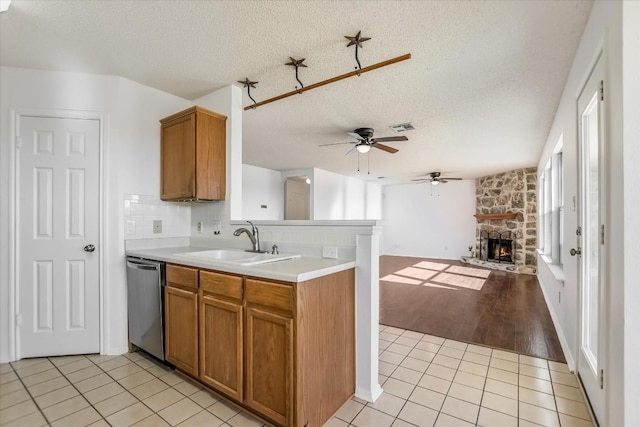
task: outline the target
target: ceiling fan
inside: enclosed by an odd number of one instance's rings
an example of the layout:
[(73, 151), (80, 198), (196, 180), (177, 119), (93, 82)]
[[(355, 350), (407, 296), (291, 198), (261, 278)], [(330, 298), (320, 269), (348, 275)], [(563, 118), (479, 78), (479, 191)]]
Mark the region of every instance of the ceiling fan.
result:
[(462, 178), (451, 178), (449, 177), (445, 178), (441, 177), (441, 172), (429, 172), (431, 173), (427, 173), (428, 177), (424, 178), (413, 179), (412, 181), (421, 182), (429, 182), (434, 186), (438, 185), (441, 183), (447, 183), (448, 181), (457, 180), (462, 180)]
[(405, 136), (395, 136), (389, 137), (373, 138), (374, 129), (370, 128), (359, 128), (351, 132), (346, 133), (357, 140), (353, 141), (318, 145), (321, 146), (328, 146), (344, 144), (356, 144), (346, 155), (350, 154), (355, 150), (362, 154), (370, 152), (371, 147), (377, 148), (392, 154), (397, 152), (400, 150), (380, 143), (381, 142), (406, 141), (409, 139)]

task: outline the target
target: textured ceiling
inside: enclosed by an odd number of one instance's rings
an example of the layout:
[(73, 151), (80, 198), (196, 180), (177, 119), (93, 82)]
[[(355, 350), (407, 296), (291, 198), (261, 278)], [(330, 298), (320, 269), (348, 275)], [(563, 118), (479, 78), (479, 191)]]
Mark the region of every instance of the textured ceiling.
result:
[[(118, 1), (13, 1), (9, 11), (0, 15), (0, 64), (10, 66), (118, 75), (191, 100), (246, 77), (260, 82), (251, 94), (258, 101), (295, 89), (294, 68), (283, 65), (290, 57), (307, 59), (299, 75), (305, 86), (355, 69), (354, 49), (346, 47), (345, 35), (361, 34), (370, 38), (359, 52), (363, 67), (410, 52), (412, 59), (282, 100), (243, 114), (243, 162), (276, 170), (316, 167), (366, 179), (386, 178), (379, 183), (402, 182), (435, 169), (466, 179), (536, 164), (554, 115), (592, 5), (591, 1)], [(351, 145), (321, 147), (317, 145), (351, 140), (345, 133), (359, 127), (374, 127), (376, 137), (395, 135), (388, 126), (410, 121), (417, 129), (403, 133), (410, 141), (387, 144), (400, 149), (396, 155), (373, 149), (369, 157), (360, 155), (360, 172), (356, 172), (358, 155), (344, 156)], [(250, 103), (245, 91), (245, 106)], [(366, 174), (369, 159), (371, 174)]]

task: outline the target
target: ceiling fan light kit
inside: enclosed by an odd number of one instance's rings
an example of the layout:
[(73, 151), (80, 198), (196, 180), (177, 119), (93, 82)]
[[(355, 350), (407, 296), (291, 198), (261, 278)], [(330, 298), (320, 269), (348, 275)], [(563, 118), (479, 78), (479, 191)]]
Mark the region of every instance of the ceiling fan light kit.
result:
[(359, 143), (357, 146), (356, 144), (356, 148), (359, 153), (364, 154), (369, 152), (371, 148), (371, 146), (365, 143)]
[(361, 30), (354, 36), (343, 36), (350, 41), (346, 47), (355, 46), (355, 58), (357, 65), (354, 71), (336, 76), (307, 86), (305, 87), (300, 80), (298, 73), (300, 67), (307, 67), (303, 62), (305, 58), (297, 60), (290, 56), (290, 61), (284, 65), (295, 67), (295, 78), (300, 85), (300, 89), (296, 85), (294, 90), (268, 99), (257, 103), (250, 94), (250, 88), (255, 88), (256, 82), (252, 82), (247, 78), (243, 81), (237, 81), (246, 87), (249, 97), (253, 101), (252, 105), (244, 107), (245, 111), (295, 95), (351, 77), (355, 76), (359, 76), (364, 73), (399, 62), (410, 59), (411, 55), (410, 53), (384, 61), (362, 68), (358, 55), (358, 48), (362, 48), (362, 43), (372, 38), (361, 36)]

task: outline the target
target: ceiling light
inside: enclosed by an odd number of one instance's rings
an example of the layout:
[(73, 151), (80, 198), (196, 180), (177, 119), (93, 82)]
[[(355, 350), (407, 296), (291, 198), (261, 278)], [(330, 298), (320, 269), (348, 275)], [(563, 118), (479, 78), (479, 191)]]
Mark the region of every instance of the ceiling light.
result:
[(311, 181), (307, 176), (306, 181), (305, 179), (306, 184), (310, 184), (311, 182)]
[(0, 0), (0, 12), (4, 12), (8, 10), (9, 6), (10, 6), (11, 0)]
[(440, 181), (439, 180), (435, 180), (435, 179), (431, 181), (431, 185), (435, 186), (439, 185)]
[(371, 148), (371, 147), (369, 144), (365, 143), (361, 143), (356, 146), (357, 151), (360, 153), (364, 154), (369, 152)]

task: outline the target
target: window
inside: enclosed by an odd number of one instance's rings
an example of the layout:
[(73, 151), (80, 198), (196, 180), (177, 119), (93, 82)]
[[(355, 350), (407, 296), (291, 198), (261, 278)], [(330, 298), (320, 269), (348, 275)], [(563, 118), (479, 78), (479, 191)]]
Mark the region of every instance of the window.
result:
[(561, 136), (549, 160), (540, 176), (539, 185), (539, 217), (540, 235), (539, 248), (544, 255), (550, 259), (552, 264), (562, 265), (564, 260), (563, 254), (564, 212), (563, 155), (562, 156), (563, 142), (563, 137)]

